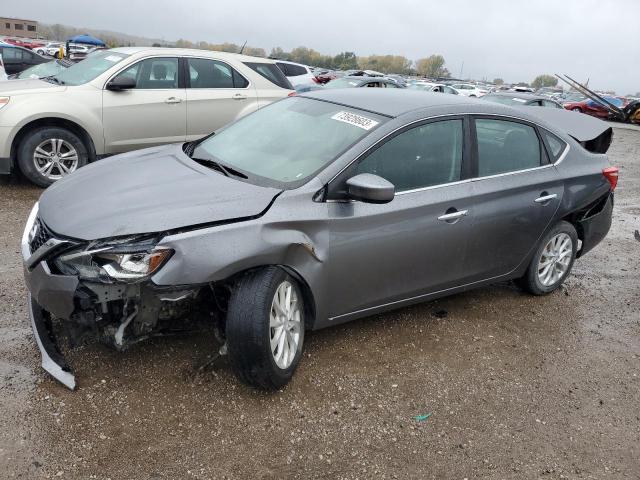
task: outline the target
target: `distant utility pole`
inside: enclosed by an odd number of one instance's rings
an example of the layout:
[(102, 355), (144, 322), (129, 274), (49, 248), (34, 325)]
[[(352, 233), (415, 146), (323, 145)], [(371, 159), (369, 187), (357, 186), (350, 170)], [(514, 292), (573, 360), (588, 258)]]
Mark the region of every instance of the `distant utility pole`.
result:
[(462, 61), (462, 63), (460, 71), (459, 78), (462, 79), (462, 75), (464, 66), (464, 61)]

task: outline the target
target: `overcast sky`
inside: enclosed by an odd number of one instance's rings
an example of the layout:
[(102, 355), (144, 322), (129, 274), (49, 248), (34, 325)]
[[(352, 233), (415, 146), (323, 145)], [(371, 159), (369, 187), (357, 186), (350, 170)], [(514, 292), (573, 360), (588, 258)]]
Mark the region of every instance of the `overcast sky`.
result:
[(365, 1), (347, 0), (293, 1), (253, 0), (218, 2), (202, 0), (119, 0), (81, 2), (64, 0), (5, 1), (0, 15), (33, 19), (46, 23), (61, 23), (74, 26), (105, 29), (168, 40), (185, 39), (221, 43), (226, 41), (269, 49), (278, 45), (286, 50), (303, 45), (327, 54), (348, 50), (362, 56), (372, 54), (402, 54), (413, 60), (436, 53), (442, 54), (452, 75), (459, 77), (463, 62), (462, 76), (476, 79), (502, 77), (508, 82), (527, 81), (542, 73), (566, 73), (579, 80), (590, 79), (590, 86), (597, 89), (614, 89), (619, 94), (640, 92), (640, 40), (636, 29), (640, 14), (640, 0), (373, 0)]

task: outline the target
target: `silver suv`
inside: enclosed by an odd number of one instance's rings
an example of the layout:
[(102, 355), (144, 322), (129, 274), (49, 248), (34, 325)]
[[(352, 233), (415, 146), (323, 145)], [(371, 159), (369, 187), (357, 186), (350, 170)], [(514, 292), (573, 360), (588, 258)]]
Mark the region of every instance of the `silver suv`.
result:
[(28, 179), (40, 186), (46, 186), (92, 161), (101, 157), (160, 144), (190, 141), (203, 137), (236, 119), (292, 93), (291, 84), (272, 60), (227, 53), (196, 50), (134, 47), (97, 51), (82, 61), (51, 77), (0, 83), (0, 173), (9, 174), (16, 165)]

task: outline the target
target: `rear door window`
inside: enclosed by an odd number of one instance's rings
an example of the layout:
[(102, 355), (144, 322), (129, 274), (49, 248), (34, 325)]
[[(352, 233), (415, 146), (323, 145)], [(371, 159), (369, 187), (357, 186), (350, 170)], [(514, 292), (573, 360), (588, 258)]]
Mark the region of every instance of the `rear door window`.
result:
[(249, 83), (245, 78), (229, 65), (223, 62), (215, 60), (192, 58), (188, 58), (190, 88), (243, 88), (247, 87)]
[(482, 177), (538, 167), (542, 164), (542, 151), (539, 139), (534, 128), (528, 125), (514, 121), (498, 120), (483, 118), (477, 118), (475, 122), (478, 152), (477, 161), (478, 176)]

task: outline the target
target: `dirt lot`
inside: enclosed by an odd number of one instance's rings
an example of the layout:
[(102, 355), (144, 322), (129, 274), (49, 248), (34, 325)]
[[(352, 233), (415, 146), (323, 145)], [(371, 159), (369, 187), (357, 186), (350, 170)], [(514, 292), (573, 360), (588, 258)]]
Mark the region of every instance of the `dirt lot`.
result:
[[(212, 350), (213, 338), (198, 336), (154, 340), (121, 355), (100, 346), (87, 346), (69, 356), (81, 387), (72, 393), (43, 373), (27, 319), (19, 247), (22, 225), (40, 190), (21, 182), (0, 181), (0, 384), (0, 474), (1, 478), (132, 479), (286, 478), (553, 479), (640, 478), (640, 245), (632, 233), (640, 227), (640, 131), (617, 129), (610, 157), (621, 168), (613, 230), (597, 249), (577, 262), (565, 290), (541, 299), (525, 295), (510, 284), (502, 284), (312, 334), (308, 338), (306, 355), (293, 381), (284, 391), (274, 394), (257, 393), (238, 384), (223, 361), (214, 371), (197, 372)], [(430, 414), (421, 422), (412, 417)]]

